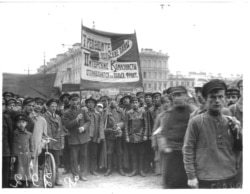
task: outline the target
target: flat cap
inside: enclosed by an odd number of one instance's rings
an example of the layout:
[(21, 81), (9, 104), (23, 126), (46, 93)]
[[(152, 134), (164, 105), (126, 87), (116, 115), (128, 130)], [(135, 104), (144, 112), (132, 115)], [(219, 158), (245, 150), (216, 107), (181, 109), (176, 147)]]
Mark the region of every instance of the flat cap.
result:
[(170, 91), (172, 93), (187, 93), (187, 89), (183, 86), (174, 86), (176, 87), (172, 87)]
[(31, 102), (35, 102), (35, 99), (30, 97), (29, 97), (25, 99), (24, 98), (23, 104), (24, 106)]
[(155, 96), (160, 95), (161, 97), (161, 93), (160, 92), (156, 92), (152, 94), (153, 99)]
[(135, 102), (133, 101), (138, 101), (138, 97), (132, 97), (131, 99), (131, 103)]
[(73, 98), (80, 98), (79, 94), (75, 93), (74, 93), (69, 96), (69, 100), (71, 100)]
[(7, 91), (3, 93), (3, 97), (8, 96), (6, 95), (13, 97), (14, 97), (14, 93)]
[(36, 97), (35, 100), (36, 103), (40, 103), (44, 104), (46, 100), (40, 97)]
[(222, 80), (216, 79), (214, 79), (210, 81), (205, 84), (204, 85), (202, 88), (202, 95), (204, 98), (207, 97), (207, 96), (211, 91), (216, 89), (227, 90), (227, 87), (224, 81)]
[(6, 105), (14, 103), (15, 105), (16, 103), (16, 99), (12, 98), (11, 98), (7, 100)]
[(100, 101), (104, 100), (108, 100), (111, 99), (107, 96), (105, 95), (100, 97)]
[(144, 97), (150, 96), (151, 97), (152, 97), (152, 93), (151, 92), (147, 92), (147, 94), (146, 92)]
[(49, 99), (46, 103), (46, 106), (49, 106), (53, 103), (57, 103), (58, 105), (59, 101), (59, 100), (55, 98), (53, 98)]
[(97, 102), (96, 99), (95, 99), (92, 97), (89, 98), (85, 100), (85, 104), (87, 105), (87, 103), (91, 101), (95, 103), (96, 106)]
[(20, 112), (16, 113), (14, 118), (15, 122), (20, 121), (18, 120), (23, 120), (27, 122), (28, 122), (28, 118), (26, 114), (23, 112)]
[(64, 97), (68, 97), (69, 99), (70, 95), (69, 93), (65, 93), (63, 94), (59, 97), (60, 101), (64, 101), (63, 100)]
[(131, 103), (131, 96), (129, 95), (124, 95), (120, 100), (120, 104), (123, 104), (123, 100), (126, 98), (128, 98), (130, 101)]
[(145, 95), (145, 93), (141, 91), (140, 91), (136, 93), (137, 98), (138, 97), (142, 96), (143, 98)]

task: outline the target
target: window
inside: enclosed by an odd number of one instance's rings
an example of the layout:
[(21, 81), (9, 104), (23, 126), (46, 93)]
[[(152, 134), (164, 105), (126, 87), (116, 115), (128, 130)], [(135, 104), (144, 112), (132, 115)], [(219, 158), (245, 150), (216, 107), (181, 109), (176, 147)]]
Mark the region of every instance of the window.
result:
[(148, 72), (148, 78), (151, 79), (151, 72)]
[(154, 89), (156, 92), (157, 88), (157, 83), (155, 81), (154, 85)]
[(173, 83), (174, 82), (170, 81), (170, 87), (173, 87)]
[(148, 84), (149, 88), (151, 88), (151, 83)]
[(146, 78), (146, 72), (143, 72), (143, 78), (147, 79)]

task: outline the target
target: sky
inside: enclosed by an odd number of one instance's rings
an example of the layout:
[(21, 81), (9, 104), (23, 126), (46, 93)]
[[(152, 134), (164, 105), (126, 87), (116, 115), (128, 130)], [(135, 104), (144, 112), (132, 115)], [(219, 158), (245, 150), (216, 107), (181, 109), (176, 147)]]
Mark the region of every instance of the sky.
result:
[(199, 72), (201, 71), (214, 74), (221, 73), (226, 76), (233, 74), (242, 74), (246, 71), (245, 67), (249, 65), (250, 38), (249, 21), (250, 15), (249, 4), (247, 0), (231, 1), (222, 0), (220, 1), (185, 1), (181, 0), (169, 1), (141, 1), (137, 0), (133, 1), (129, 0), (121, 1), (96, 0), (88, 1), (19, 1), (18, 0), (1, 2), (0, 7), (0, 50), (1, 54), (0, 61), (2, 72), (16, 73), (26, 74), (29, 67), (31, 73), (36, 73), (38, 67), (43, 65), (44, 53), (46, 62), (53, 58), (58, 54), (67, 51), (73, 44), (81, 41), (80, 30), (82, 18), (84, 26), (92, 27), (94, 20), (96, 29), (104, 31), (122, 33), (132, 33), (136, 31), (139, 50), (142, 48), (150, 48), (156, 51), (160, 50), (170, 56), (168, 63), (171, 72), (181, 71), (184, 73), (191, 71)]

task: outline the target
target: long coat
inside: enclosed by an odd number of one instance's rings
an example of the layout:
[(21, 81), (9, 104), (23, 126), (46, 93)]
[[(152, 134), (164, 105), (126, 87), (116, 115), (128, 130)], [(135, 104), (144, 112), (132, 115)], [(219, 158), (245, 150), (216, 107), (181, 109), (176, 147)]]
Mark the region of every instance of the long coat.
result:
[[(71, 109), (67, 110), (63, 116), (62, 118), (64, 126), (69, 132), (68, 141), (70, 146), (71, 145), (77, 145), (86, 143), (90, 141), (89, 130), (90, 120), (86, 110), (85, 108), (83, 109), (75, 110)], [(83, 117), (78, 123), (76, 119), (78, 114), (79, 114), (82, 113)], [(79, 127), (84, 127), (85, 131), (81, 133), (79, 131)]]
[(24, 131), (23, 132), (18, 129), (17, 128), (14, 132), (12, 150), (12, 156), (16, 156), (17, 158), (16, 163), (17, 161), (17, 171), (14, 173), (20, 176), (21, 176), (21, 180), (26, 180), (26, 177), (29, 181), (31, 179), (31, 175), (29, 169), (29, 165), (32, 157), (33, 159), (34, 157), (34, 144), (32, 136), (32, 134), (26, 130)]
[(47, 135), (52, 138), (57, 140), (57, 142), (53, 141), (50, 142), (48, 146), (49, 146), (49, 149), (56, 150), (62, 150), (64, 147), (64, 138), (65, 132), (64, 132), (62, 123), (61, 119), (59, 115), (55, 114), (55, 116), (51, 116), (53, 115), (48, 111), (43, 115), (47, 123)]

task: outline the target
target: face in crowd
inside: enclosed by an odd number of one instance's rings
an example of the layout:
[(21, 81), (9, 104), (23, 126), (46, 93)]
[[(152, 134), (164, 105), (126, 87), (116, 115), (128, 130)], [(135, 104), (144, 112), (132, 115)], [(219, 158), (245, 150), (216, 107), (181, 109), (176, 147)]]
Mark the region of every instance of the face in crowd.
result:
[(118, 95), (117, 94), (116, 99), (117, 104), (119, 104), (121, 99), (123, 96), (122, 95)]
[(115, 108), (116, 106), (116, 102), (114, 98), (110, 98), (110, 106), (111, 108)]
[(238, 96), (236, 95), (227, 95), (226, 98), (226, 102), (228, 106), (229, 106), (236, 103), (238, 99)]
[(27, 125), (27, 122), (24, 120), (18, 120), (17, 123), (17, 127), (22, 131), (24, 131)]
[(96, 104), (95, 105), (95, 101), (91, 100), (90, 99), (87, 103), (87, 107), (92, 110), (94, 109)]
[(35, 112), (41, 113), (40, 112), (42, 111), (43, 107), (43, 103), (39, 101), (37, 102), (35, 102), (35, 107), (34, 108)]
[(104, 98), (101, 100), (101, 104), (102, 103), (104, 108), (106, 108), (108, 105), (108, 99)]
[(177, 93), (172, 93), (172, 96), (173, 106), (178, 107), (182, 107), (186, 105), (187, 101), (187, 94), (183, 92), (175, 92)]
[(63, 101), (64, 105), (68, 105), (69, 103), (69, 99), (66, 95), (63, 99)]
[(221, 90), (215, 89), (208, 93), (206, 100), (207, 104), (207, 107), (210, 112), (215, 113), (219, 113), (222, 109), (224, 105), (225, 101), (225, 90)]
[(15, 111), (15, 103), (14, 102), (12, 103), (8, 103), (6, 107), (6, 109), (8, 112), (12, 112)]
[(166, 96), (162, 96), (162, 100), (160, 101), (162, 101), (162, 105), (164, 110), (165, 110), (169, 109), (167, 108), (171, 106), (171, 102), (168, 96), (164, 95)]
[(24, 111), (28, 113), (32, 113), (34, 110), (35, 106), (35, 102), (33, 101), (31, 102), (30, 102), (24, 106)]
[(71, 106), (74, 108), (80, 108), (80, 99), (77, 97), (72, 97), (70, 101)]
[(139, 107), (139, 101), (137, 100), (133, 100), (132, 105), (134, 110), (137, 110)]
[(195, 95), (196, 93), (196, 97), (198, 101), (201, 105), (204, 105), (206, 102), (207, 101), (203, 98), (201, 90), (196, 90)]
[(145, 102), (147, 105), (151, 105), (153, 101), (152, 98), (152, 96), (148, 95), (147, 94), (145, 98)]
[(49, 112), (53, 114), (56, 112), (58, 105), (56, 102), (53, 102), (47, 107)]
[(22, 104), (18, 102), (15, 104), (15, 111), (22, 111)]
[(130, 99), (131, 98), (127, 97), (123, 99), (123, 104), (126, 105), (130, 104)]
[(156, 105), (160, 105), (161, 103), (161, 95), (155, 95), (153, 99), (154, 104)]

